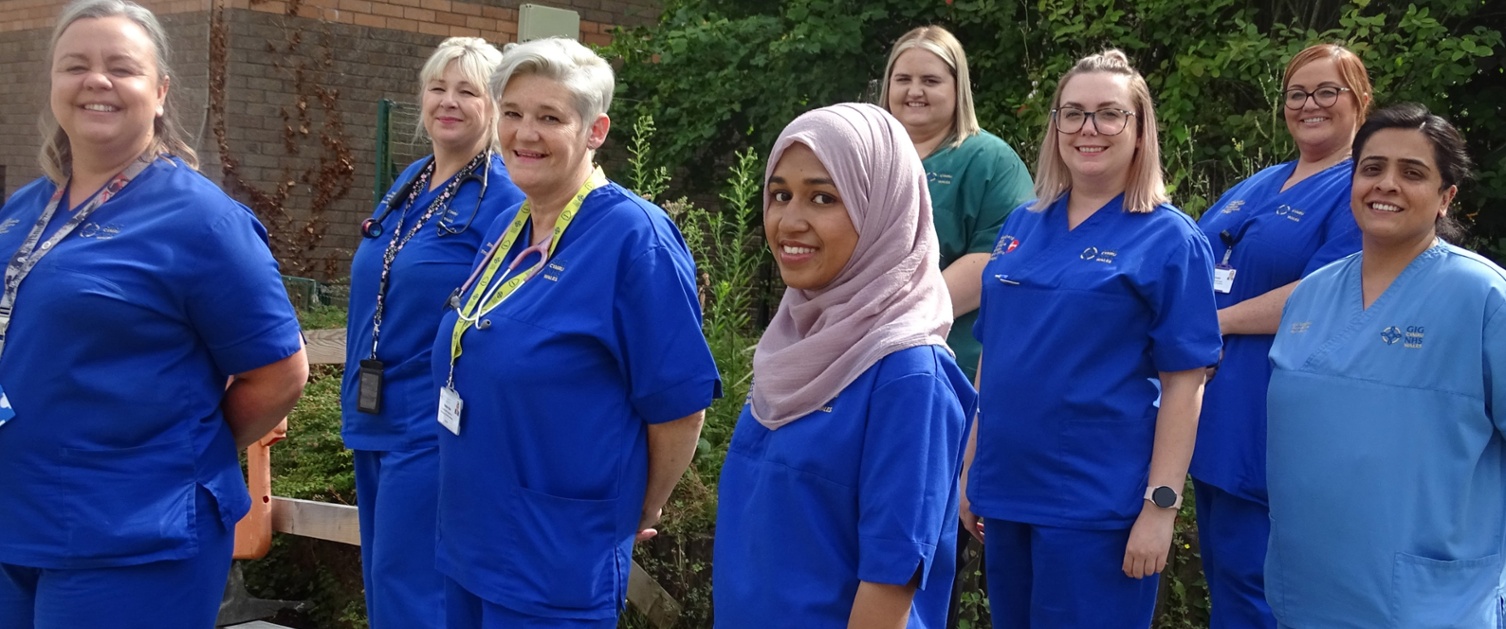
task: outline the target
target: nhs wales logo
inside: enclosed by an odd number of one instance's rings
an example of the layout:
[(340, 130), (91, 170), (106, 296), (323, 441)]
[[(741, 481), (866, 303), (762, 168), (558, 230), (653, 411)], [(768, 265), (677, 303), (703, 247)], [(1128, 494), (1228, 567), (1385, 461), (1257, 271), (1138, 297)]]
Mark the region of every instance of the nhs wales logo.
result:
[(1408, 326), (1404, 327), (1392, 325), (1383, 329), (1381, 333), (1381, 341), (1387, 345), (1395, 345), (1400, 344), (1407, 349), (1422, 349), (1425, 338), (1425, 326)]

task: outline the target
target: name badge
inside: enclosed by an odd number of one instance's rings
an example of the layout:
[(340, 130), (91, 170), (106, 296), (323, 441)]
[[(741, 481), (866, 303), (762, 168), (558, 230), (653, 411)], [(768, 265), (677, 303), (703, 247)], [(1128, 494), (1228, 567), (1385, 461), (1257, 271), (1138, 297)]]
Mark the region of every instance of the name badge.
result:
[(447, 386), (441, 388), (438, 412), (438, 422), (456, 436), (460, 435), (460, 424), (463, 401), (456, 390), (451, 387)]
[(2, 427), (15, 417), (15, 413), (11, 406), (7, 395), (0, 388), (0, 427)]
[(1236, 271), (1232, 266), (1222, 264), (1215, 266), (1213, 280), (1215, 292), (1226, 294), (1231, 292), (1235, 277)]
[(373, 359), (360, 360), (357, 387), (357, 410), (362, 413), (377, 414), (381, 412), (382, 404), (383, 370), (384, 366), (381, 361)]

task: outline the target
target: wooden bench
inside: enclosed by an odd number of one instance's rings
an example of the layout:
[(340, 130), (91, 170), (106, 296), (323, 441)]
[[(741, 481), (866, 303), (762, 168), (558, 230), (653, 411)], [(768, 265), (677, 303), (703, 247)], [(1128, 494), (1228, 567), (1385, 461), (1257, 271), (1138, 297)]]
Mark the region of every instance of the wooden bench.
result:
[[(234, 558), (241, 560), (261, 559), (270, 551), (273, 532), (360, 546), (358, 508), (354, 506), (272, 496), (271, 491), (270, 448), (286, 437), (288, 427), (285, 419), (277, 428), (247, 449), (248, 485), (252, 500), (252, 509), (236, 526)], [(633, 560), (629, 579), (627, 596), (629, 604), (646, 616), (652, 626), (658, 629), (673, 627), (679, 620), (681, 606)], [(311, 330), (305, 333), (308, 360), (311, 365), (345, 363), (345, 330)], [(222, 605), (222, 620), (226, 618), (225, 605), (234, 603), (255, 608), (275, 610), (293, 604), (281, 601), (258, 601), (249, 597), (239, 583), (238, 567), (227, 589), (226, 603)], [(226, 625), (240, 629), (271, 629), (279, 626), (261, 621)]]

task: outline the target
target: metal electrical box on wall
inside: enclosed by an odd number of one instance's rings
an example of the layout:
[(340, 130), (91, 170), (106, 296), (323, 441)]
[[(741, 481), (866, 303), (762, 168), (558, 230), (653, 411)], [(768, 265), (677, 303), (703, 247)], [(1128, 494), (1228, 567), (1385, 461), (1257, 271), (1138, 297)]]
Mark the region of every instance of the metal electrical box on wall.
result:
[(518, 41), (522, 42), (549, 37), (563, 37), (578, 40), (580, 31), (580, 17), (576, 11), (534, 4), (522, 4), (519, 8), (518, 33)]

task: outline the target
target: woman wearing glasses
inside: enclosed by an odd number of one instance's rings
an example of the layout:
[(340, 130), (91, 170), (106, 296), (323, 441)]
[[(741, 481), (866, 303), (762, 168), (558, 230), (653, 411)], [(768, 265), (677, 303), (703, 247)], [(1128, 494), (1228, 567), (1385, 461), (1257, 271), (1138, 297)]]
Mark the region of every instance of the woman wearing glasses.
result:
[(969, 379), (975, 376), (980, 347), (971, 330), (977, 317), (982, 270), (995, 237), (1008, 214), (1033, 196), (1030, 173), (1012, 147), (996, 136), (980, 128), (975, 115), (966, 55), (960, 43), (950, 32), (939, 26), (922, 26), (898, 38), (890, 53), (880, 101), (903, 125), (925, 168), (939, 243), (940, 261), (956, 320), (946, 342)]
[(1212, 246), (1217, 263), (1215, 293), (1225, 348), (1218, 375), (1208, 384), (1192, 466), (1203, 566), (1212, 600), (1211, 627), (1276, 627), (1264, 594), (1263, 568), (1270, 525), (1266, 489), (1266, 391), (1271, 375), (1269, 353), (1284, 304), (1300, 280), (1317, 269), (1360, 248), (1359, 232), (1349, 208), (1351, 175), (1350, 144), (1371, 103), (1370, 84), (1365, 66), (1353, 52), (1331, 43), (1312, 46), (1294, 56), (1284, 73), (1282, 99), (1286, 124), (1298, 149), (1298, 159), (1265, 169), (1231, 189), (1200, 218), (1199, 225)]
[(434, 567), (434, 528), (438, 458), (436, 429), (437, 391), (431, 372), (432, 342), (449, 293), (464, 281), (487, 229), (499, 214), (523, 200), (495, 150), (497, 114), (487, 81), (501, 59), (500, 51), (480, 38), (459, 37), (443, 40), (419, 73), (421, 121), (434, 153), (408, 167), (362, 227), (363, 239), (352, 260), (350, 312), (347, 333), (347, 360), (342, 387), (342, 437), (354, 453), (366, 601), (372, 629), (437, 627), (443, 624), (443, 580)]
[(1058, 82), (1051, 117), (1041, 148), (1035, 202), (1007, 218), (985, 270), (978, 336), (984, 345), (979, 373), (981, 413), (971, 438), (964, 476), (963, 525), (985, 540), (990, 601), (997, 627), (1144, 628), (1151, 624), (1159, 573), (1165, 565), (1195, 435), (1205, 369), (1217, 361), (1220, 343), (1213, 297), (1213, 264), (1208, 244), (1191, 219), (1166, 202), (1152, 100), (1145, 81), (1120, 51), (1111, 50), (1082, 59)]
[(432, 361), (440, 402), (439, 569), (446, 577), (447, 625), (456, 629), (533, 627), (612, 628), (626, 596), (633, 541), (651, 537), (670, 492), (694, 455), (704, 410), (721, 390), (715, 365), (702, 333), (693, 261), (678, 231), (663, 211), (608, 180), (592, 159), (609, 132), (608, 110), (615, 83), (609, 63), (576, 41), (552, 38), (508, 45), (490, 83), (500, 111), (499, 142), (504, 161), (526, 201), (497, 219), (484, 241), (491, 244), (441, 323)]

